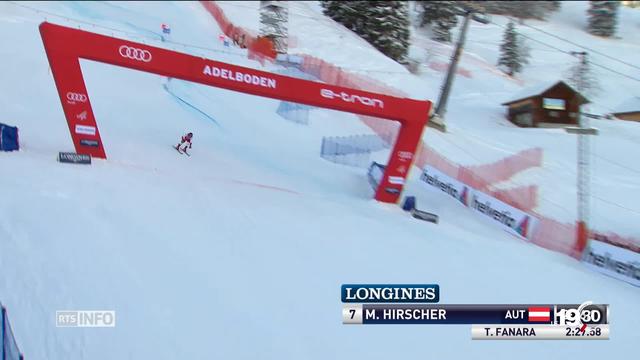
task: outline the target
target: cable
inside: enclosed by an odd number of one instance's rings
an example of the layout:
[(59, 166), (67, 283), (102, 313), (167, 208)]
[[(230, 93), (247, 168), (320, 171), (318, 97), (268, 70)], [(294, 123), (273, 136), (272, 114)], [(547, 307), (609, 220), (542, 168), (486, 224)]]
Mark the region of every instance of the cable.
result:
[[(564, 53), (568, 55), (573, 56), (570, 51), (566, 51), (554, 46), (541, 41), (521, 33), (517, 33), (521, 36), (528, 39), (553, 49), (559, 52)], [(592, 61), (588, 62), (593, 65), (601, 68), (624, 77), (628, 78), (632, 80), (640, 82), (640, 78), (636, 78), (632, 76), (628, 75), (599, 64)], [(492, 24), (498, 26), (502, 28), (507, 28), (504, 26), (496, 23), (492, 21), (489, 22)]]
[[(620, 62), (626, 65), (639, 69), (639, 67), (614, 58), (597, 51), (561, 38), (557, 36), (525, 24), (527, 26), (572, 44), (573, 45), (592, 51), (595, 53)], [(620, 72), (594, 62), (590, 60), (590, 63), (621, 76), (640, 82), (640, 79)], [(520, 33), (520, 35), (531, 40), (560, 52), (567, 54), (572, 56), (569, 51), (566, 51), (538, 40), (526, 35)], [(225, 5), (248, 9), (259, 10), (254, 7), (246, 6), (235, 3), (225, 3)], [(300, 17), (312, 19), (316, 21), (322, 21), (315, 17), (293, 12), (288, 13)], [(399, 72), (390, 72), (374, 70), (363, 70), (365, 71), (385, 73), (401, 73)], [(491, 24), (504, 28), (505, 27), (490, 20)], [(355, 69), (343, 68), (343, 69), (352, 71)], [(535, 50), (545, 51), (546, 50), (536, 49)]]
[(591, 152), (590, 155), (591, 155), (605, 161), (606, 162), (613, 164), (619, 167), (640, 175), (640, 170), (631, 168), (627, 166), (617, 162), (601, 156), (594, 152)]
[(640, 70), (640, 67), (629, 63), (622, 60), (618, 59), (588, 47), (579, 44), (561, 37), (538, 28), (531, 25), (526, 24), (522, 23), (524, 26), (535, 30), (543, 33), (550, 36), (571, 44), (579, 47), (599, 55), (621, 63), (634, 68)]
[[(476, 44), (482, 44), (493, 45), (497, 47), (498, 47), (503, 44), (487, 41), (482, 41), (474, 40), (473, 43)], [(556, 50), (547, 49), (535, 48), (530, 48), (531, 50), (540, 51), (552, 52), (556, 52)]]
[(609, 204), (636, 214), (640, 215), (640, 211), (625, 207), (625, 206), (618, 204), (602, 198), (596, 196), (592, 194), (591, 197), (595, 199), (599, 200), (605, 203)]
[(629, 75), (624, 74), (617, 71), (609, 68), (605, 66), (599, 64), (592, 61), (589, 61), (589, 63), (593, 65), (604, 69), (622, 76), (630, 79), (633, 80), (640, 82), (640, 78), (636, 78)]
[[(633, 169), (621, 164), (598, 155), (593, 151), (589, 153), (589, 154), (616, 165), (632, 172), (640, 174), (640, 170)], [(554, 205), (560, 209), (564, 210), (566, 213), (571, 214), (571, 212), (567, 208), (544, 196), (538, 194), (540, 199)], [(454, 146), (466, 153), (470, 157), (476, 161), (481, 162), (480, 160), (470, 153), (463, 148), (452, 142), (448, 140), (446, 136), (441, 139)], [(624, 209), (628, 209), (627, 208), (619, 204), (606, 200), (604, 200), (592, 194), (590, 197), (595, 198), (619, 207)], [(465, 133), (458, 133), (455, 135), (464, 137), (478, 141), (478, 137)], [(513, 180), (507, 180), (507, 182), (511, 183), (517, 186), (528, 186)], [(541, 170), (553, 174), (551, 170), (544, 167), (540, 167)], [(569, 171), (571, 174), (575, 175), (577, 174), (569, 169), (564, 169)], [(640, 212), (631, 209), (629, 210), (633, 212), (640, 213)]]

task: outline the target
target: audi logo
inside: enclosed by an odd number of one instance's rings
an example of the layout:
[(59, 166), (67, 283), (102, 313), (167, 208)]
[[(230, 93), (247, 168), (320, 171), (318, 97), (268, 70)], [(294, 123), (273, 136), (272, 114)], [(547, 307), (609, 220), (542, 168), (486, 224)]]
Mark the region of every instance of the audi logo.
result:
[(121, 45), (119, 49), (119, 53), (122, 57), (145, 62), (150, 62), (152, 58), (151, 53), (147, 50), (136, 48), (130, 47), (125, 45)]
[(68, 101), (72, 101), (85, 102), (87, 101), (87, 96), (84, 94), (77, 93), (73, 92), (68, 92), (66, 95)]

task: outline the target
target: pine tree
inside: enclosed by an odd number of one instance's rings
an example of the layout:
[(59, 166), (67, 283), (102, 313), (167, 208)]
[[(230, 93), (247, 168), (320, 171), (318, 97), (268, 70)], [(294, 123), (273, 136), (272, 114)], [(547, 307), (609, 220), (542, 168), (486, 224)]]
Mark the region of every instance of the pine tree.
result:
[(559, 1), (539, 1), (538, 4), (538, 10), (539, 19), (544, 19), (550, 14), (559, 10), (561, 6), (561, 2)]
[(479, 2), (489, 14), (508, 15), (523, 19), (533, 18), (536, 19), (544, 20), (550, 12), (557, 11), (560, 7), (560, 1), (483, 1)]
[(617, 13), (619, 5), (619, 1), (590, 1), (591, 6), (588, 11), (589, 19), (588, 32), (594, 35), (606, 37), (609, 37), (615, 34), (617, 23)]
[(404, 62), (408, 51), (410, 34), (409, 25), (410, 27), (408, 1), (322, 1), (325, 15), (340, 23), (366, 40), (383, 53), (397, 61)]
[(458, 5), (455, 1), (421, 1), (420, 5), (422, 9), (421, 16), (421, 26), (425, 26), (430, 25), (433, 32), (433, 39), (437, 41), (446, 42), (451, 42), (451, 29), (456, 26), (458, 21), (456, 12)]
[(527, 46), (519, 36), (515, 30), (515, 25), (511, 21), (506, 27), (502, 43), (500, 47), (501, 56), (498, 61), (498, 65), (505, 67), (509, 76), (511, 76), (522, 71), (523, 66), (528, 63), (529, 51)]
[(360, 34), (366, 26), (366, 16), (363, 14), (368, 10), (369, 6), (368, 1), (322, 1), (321, 3), (324, 9), (324, 14), (328, 16), (337, 22), (338, 22), (350, 30)]
[(436, 1), (419, 1), (420, 21), (420, 26), (422, 27), (430, 25), (437, 17), (438, 15), (439, 6)]
[(326, 0), (321, 0), (320, 3), (323, 9), (323, 14), (331, 18), (333, 18), (337, 12), (339, 7), (338, 5), (338, 1)]
[(397, 61), (404, 62), (408, 51), (410, 34), (409, 28), (410, 26), (408, 1), (379, 1), (371, 5), (368, 12), (370, 17), (365, 30), (369, 41), (372, 45), (388, 56)]

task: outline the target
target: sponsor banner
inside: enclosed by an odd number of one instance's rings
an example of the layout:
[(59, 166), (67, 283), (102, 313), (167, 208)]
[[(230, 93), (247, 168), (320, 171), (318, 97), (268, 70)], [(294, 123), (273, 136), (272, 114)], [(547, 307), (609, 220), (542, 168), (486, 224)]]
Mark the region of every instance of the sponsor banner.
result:
[(412, 304), (421, 303), (438, 303), (440, 298), (439, 284), (343, 284), (341, 287), (341, 301), (344, 303), (355, 303), (359, 304), (368, 303), (396, 303), (408, 303)]
[(589, 268), (593, 270), (640, 287), (640, 253), (638, 253), (603, 242), (591, 239), (583, 254), (582, 261)]
[(77, 92), (67, 92), (66, 95), (66, 99), (68, 104), (74, 105), (77, 103), (83, 103), (87, 102), (88, 98), (86, 94)]
[(352, 103), (359, 103), (366, 106), (384, 108), (384, 102), (379, 99), (345, 93), (344, 91), (337, 93), (329, 89), (324, 89), (324, 88), (320, 90), (321, 96), (328, 99), (338, 99), (345, 102)]
[(421, 175), (420, 180), (426, 184), (428, 188), (445, 193), (476, 212), (482, 216), (491, 220), (508, 232), (524, 239), (529, 239), (537, 223), (537, 219), (530, 215), (499, 200), (476, 190), (457, 180), (428, 165), (424, 169)]
[(501, 227), (508, 232), (519, 237), (526, 239), (530, 239), (537, 222), (536, 218), (495, 198), (478, 191), (471, 191), (470, 200), (468, 206), (473, 210)]
[(463, 205), (468, 206), (469, 195), (471, 188), (456, 179), (452, 178), (436, 169), (428, 165), (424, 169), (419, 179), (426, 184), (429, 189), (443, 192), (447, 194), (463, 204)]
[(62, 163), (86, 164), (91, 164), (91, 158), (89, 155), (73, 153), (64, 152), (60, 152), (59, 154), (58, 161)]
[(276, 89), (277, 84), (276, 79), (264, 76), (259, 76), (230, 69), (221, 68), (211, 65), (204, 65), (203, 74), (208, 76), (225, 79), (257, 86), (268, 88)]
[(118, 49), (119, 54), (124, 58), (145, 62), (146, 63), (151, 61), (153, 57), (150, 51), (145, 49), (138, 48), (125, 45), (121, 45)]
[(96, 140), (85, 139), (81, 139), (80, 142), (80, 144), (84, 146), (95, 147), (99, 147), (99, 142)]
[(78, 134), (90, 135), (95, 136), (96, 132), (96, 128), (92, 126), (78, 125), (76, 125), (75, 128), (75, 132)]

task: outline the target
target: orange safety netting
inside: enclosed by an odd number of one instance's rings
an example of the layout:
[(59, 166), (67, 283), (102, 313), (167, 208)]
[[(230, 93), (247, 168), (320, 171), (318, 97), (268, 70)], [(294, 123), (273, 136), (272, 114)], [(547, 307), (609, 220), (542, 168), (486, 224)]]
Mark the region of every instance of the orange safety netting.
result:
[(246, 47), (248, 50), (248, 57), (251, 59), (255, 59), (264, 64), (264, 60), (268, 59), (272, 61), (276, 59), (276, 53), (273, 47), (273, 43), (267, 38), (257, 36), (252, 32), (241, 27), (236, 26), (228, 20), (223, 11), (214, 1), (201, 1), (201, 3), (204, 7), (214, 18), (225, 35), (232, 39), (242, 39), (241, 47)]

